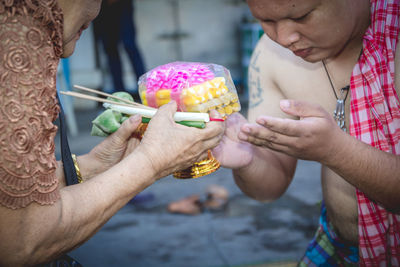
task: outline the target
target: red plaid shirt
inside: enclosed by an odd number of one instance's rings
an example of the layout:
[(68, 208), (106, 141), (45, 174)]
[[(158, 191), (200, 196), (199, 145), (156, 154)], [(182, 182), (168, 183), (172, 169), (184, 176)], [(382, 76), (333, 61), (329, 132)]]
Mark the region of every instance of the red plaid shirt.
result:
[[(400, 108), (399, 99), (396, 93), (394, 81), (395, 67), (394, 60), (399, 31), (400, 0), (371, 0), (371, 24), (364, 36), (363, 43), (363, 52), (353, 71), (351, 79), (351, 103), (350, 134), (360, 140), (383, 151), (400, 155)], [(358, 207), (359, 250), (360, 260), (360, 266), (400, 266), (400, 216), (389, 212), (377, 203), (370, 199), (361, 191), (357, 189)]]

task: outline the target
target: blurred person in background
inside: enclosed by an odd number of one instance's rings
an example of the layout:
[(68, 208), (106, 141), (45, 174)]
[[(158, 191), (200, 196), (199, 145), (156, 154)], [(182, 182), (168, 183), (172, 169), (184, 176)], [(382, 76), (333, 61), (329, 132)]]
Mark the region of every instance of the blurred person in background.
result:
[(298, 159), (318, 161), (322, 164), (321, 178), (323, 197), (319, 227), (299, 266), (400, 266), (400, 106), (399, 102), (400, 84), (400, 49), (398, 45), (400, 5), (398, 0), (246, 0), (254, 17), (259, 20), (265, 33), (254, 51), (249, 68), (250, 103), (247, 120), (238, 114), (228, 117), (226, 131), (222, 143), (213, 152), (224, 167), (232, 168), (235, 181), (244, 193), (263, 202), (277, 199), (286, 191), (292, 180)]
[[(103, 0), (99, 15), (96, 18), (93, 23), (96, 43), (100, 42), (102, 45), (107, 58), (108, 68), (111, 74), (113, 85), (113, 91), (127, 91), (123, 79), (123, 73), (119, 45), (122, 43), (128, 57), (137, 80), (141, 75), (145, 73), (145, 68), (142, 56), (136, 42), (136, 33), (134, 11), (134, 6), (132, 0)], [(134, 90), (136, 92), (137, 88), (129, 88)]]
[(0, 164), (0, 266), (34, 266), (60, 259), (54, 266), (80, 266), (72, 259), (63, 255), (82, 244), (98, 231), (108, 220), (134, 196), (158, 180), (199, 160), (207, 157), (207, 150), (217, 145), (223, 133), (223, 123), (210, 122), (203, 130), (177, 125), (172, 119), (177, 107), (173, 102), (162, 107), (151, 121), (141, 142), (131, 137), (141, 121), (140, 116), (133, 116), (122, 124), (120, 129), (91, 150), (88, 154), (75, 157), (70, 154), (68, 146), (62, 146), (62, 161), (56, 162), (54, 138), (58, 129), (52, 122), (60, 115), (61, 140), (65, 134), (65, 122), (56, 97), (56, 76), (59, 59), (71, 55), (80, 36), (99, 12), (101, 0), (0, 0), (0, 100), (0, 141), (1, 145)]

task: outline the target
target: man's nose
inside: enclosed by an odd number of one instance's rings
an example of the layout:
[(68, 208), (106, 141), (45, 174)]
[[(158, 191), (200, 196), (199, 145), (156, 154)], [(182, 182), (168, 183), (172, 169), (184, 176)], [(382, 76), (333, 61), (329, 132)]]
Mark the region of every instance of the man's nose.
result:
[(300, 35), (296, 29), (296, 28), (293, 22), (289, 20), (283, 20), (278, 22), (277, 22), (275, 26), (276, 38), (276, 42), (285, 47), (288, 48), (293, 44), (297, 42), (300, 38)]

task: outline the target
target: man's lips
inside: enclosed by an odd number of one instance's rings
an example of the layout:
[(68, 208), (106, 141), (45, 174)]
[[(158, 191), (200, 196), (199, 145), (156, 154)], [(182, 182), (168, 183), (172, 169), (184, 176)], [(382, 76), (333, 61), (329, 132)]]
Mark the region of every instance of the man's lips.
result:
[(292, 52), (297, 56), (304, 58), (308, 56), (311, 52), (312, 48), (308, 48), (304, 49), (299, 49)]

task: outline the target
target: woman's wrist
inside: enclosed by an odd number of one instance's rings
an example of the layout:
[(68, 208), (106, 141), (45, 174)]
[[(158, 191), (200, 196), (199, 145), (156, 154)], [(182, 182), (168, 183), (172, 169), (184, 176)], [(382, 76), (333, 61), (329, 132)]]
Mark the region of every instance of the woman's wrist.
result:
[(95, 164), (95, 160), (91, 159), (90, 155), (89, 154), (85, 154), (76, 157), (76, 162), (79, 168), (82, 182), (91, 178), (102, 172), (102, 170)]
[(136, 149), (136, 150), (123, 160), (120, 163), (120, 168), (124, 169), (128, 176), (132, 177), (131, 181), (134, 187), (138, 187), (139, 185), (140, 190), (143, 190), (154, 183), (158, 178), (156, 172), (152, 166), (151, 161), (147, 156), (140, 151), (141, 150)]
[(157, 170), (153, 164), (154, 159), (152, 159), (150, 155), (144, 150), (140, 146), (135, 149), (135, 151), (128, 157), (131, 162), (134, 162), (135, 165), (140, 164), (141, 164), (141, 170), (145, 175), (150, 177), (152, 181), (150, 182), (153, 183), (160, 178), (161, 178), (159, 174), (159, 170)]

